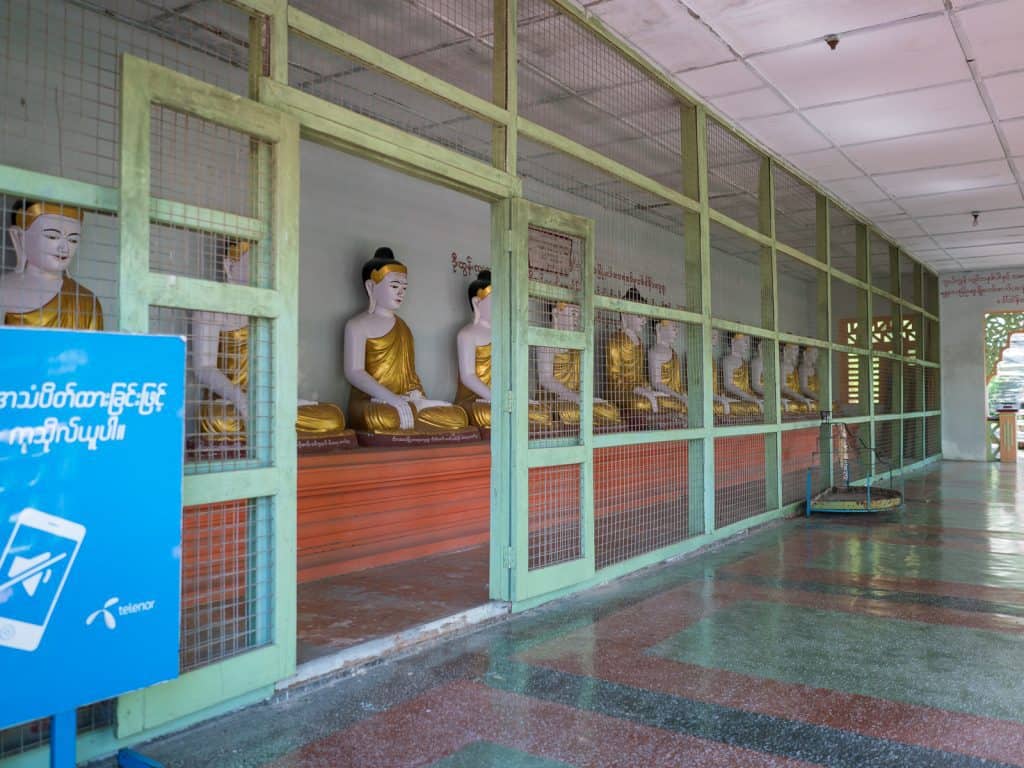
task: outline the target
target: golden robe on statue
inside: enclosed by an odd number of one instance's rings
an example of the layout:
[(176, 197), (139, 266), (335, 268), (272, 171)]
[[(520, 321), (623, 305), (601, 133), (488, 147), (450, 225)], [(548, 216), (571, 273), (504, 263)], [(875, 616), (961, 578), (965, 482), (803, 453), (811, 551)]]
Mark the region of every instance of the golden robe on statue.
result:
[[(633, 342), (626, 333), (620, 330), (613, 334), (608, 341), (606, 352), (606, 365), (607, 391), (609, 399), (621, 408), (646, 413), (653, 411), (650, 399), (634, 392), (637, 387), (652, 389), (648, 380), (646, 354), (644, 348), (641, 344)], [(657, 399), (659, 411), (685, 412), (685, 405), (679, 400), (669, 396), (659, 396)]]
[[(246, 324), (237, 329), (219, 332), (217, 367), (232, 383), (244, 391), (248, 389), (249, 360), (249, 329)], [(200, 428), (207, 440), (215, 442), (233, 442), (245, 440), (245, 423), (239, 416), (233, 404), (226, 400), (216, 398), (204, 402), (200, 410)], [(344, 415), (336, 405), (321, 402), (321, 404), (299, 406), (296, 424), (297, 435), (300, 440), (336, 436), (342, 434), (345, 429)]]
[[(460, 406), (466, 413), (470, 424), (482, 428), (489, 429), (491, 425), (491, 402), (481, 402), (479, 397), (460, 380), (455, 400), (456, 405)], [(480, 381), (490, 389), (491, 384), (492, 344), (488, 344), (475, 347), (475, 372)], [(530, 404), (528, 415), (529, 424), (537, 426), (548, 425), (552, 421), (550, 413), (540, 404)]]
[[(582, 350), (569, 349), (554, 354), (553, 363), (553, 378), (572, 392), (580, 392)], [(612, 403), (594, 401), (593, 406), (593, 421), (595, 425), (612, 425), (621, 423), (620, 411)], [(552, 407), (564, 424), (578, 424), (580, 420), (579, 404), (568, 401), (556, 399), (550, 395), (553, 400)]]
[[(793, 401), (783, 396), (782, 403), (784, 414), (796, 415), (812, 413), (816, 411), (816, 405)], [(800, 393), (799, 376), (795, 369), (785, 376), (785, 384), (787, 388), (794, 392)]]
[[(468, 426), (467, 413), (459, 405), (440, 406), (418, 409), (410, 403), (415, 418), (413, 430), (401, 430), (398, 410), (389, 405), (373, 401), (367, 393), (352, 386), (348, 411), (352, 428), (369, 432), (386, 434), (433, 433), (457, 430)], [(424, 391), (415, 369), (413, 336), (404, 321), (395, 315), (395, 322), (391, 330), (382, 337), (367, 339), (365, 346), (364, 370), (375, 380), (395, 394), (404, 395), (413, 390)]]
[(59, 292), (49, 301), (41, 307), (22, 313), (6, 312), (4, 319), (5, 325), (50, 328), (90, 330), (103, 330), (102, 308), (100, 302), (91, 291), (65, 275)]
[[(750, 385), (750, 379), (749, 366), (745, 363), (740, 363), (732, 373), (732, 383), (735, 388), (756, 398), (756, 395)], [(758, 404), (753, 402), (738, 400), (729, 403), (730, 415), (751, 418), (760, 416), (762, 412)], [(728, 398), (732, 398), (729, 392), (719, 393), (718, 379), (716, 376), (715, 394), (723, 394)], [(724, 414), (724, 409), (720, 408), (720, 404), (715, 403), (714, 413), (718, 415)]]
[[(660, 371), (661, 378), (660, 383), (675, 392), (681, 395), (686, 395), (685, 378), (683, 374), (681, 360), (674, 350), (673, 350), (668, 361), (662, 364)], [(687, 404), (672, 398), (668, 398), (677, 404), (677, 410), (683, 413), (687, 413)]]

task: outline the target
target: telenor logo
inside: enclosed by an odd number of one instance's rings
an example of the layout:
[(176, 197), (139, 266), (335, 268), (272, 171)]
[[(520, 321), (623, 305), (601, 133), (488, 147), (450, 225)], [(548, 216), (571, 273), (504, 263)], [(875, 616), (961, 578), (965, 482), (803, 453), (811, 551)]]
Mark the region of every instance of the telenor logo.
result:
[(109, 630), (114, 630), (116, 627), (116, 621), (114, 616), (109, 609), (118, 603), (119, 598), (115, 596), (108, 599), (104, 602), (103, 607), (93, 612), (86, 618), (86, 626), (92, 625), (97, 618), (102, 615), (104, 623)]

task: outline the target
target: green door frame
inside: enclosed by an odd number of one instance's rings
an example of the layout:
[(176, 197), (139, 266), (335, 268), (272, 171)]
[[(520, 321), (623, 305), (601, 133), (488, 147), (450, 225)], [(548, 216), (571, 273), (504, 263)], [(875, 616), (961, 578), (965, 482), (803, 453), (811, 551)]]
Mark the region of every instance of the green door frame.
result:
[[(118, 697), (117, 737), (124, 738), (260, 690), (270, 691), (275, 683), (293, 673), (295, 666), (295, 549), (296, 453), (294, 425), (296, 406), (298, 273), (299, 130), (297, 121), (276, 110), (129, 55), (123, 55), (121, 76), (120, 313), (120, 331), (148, 333), (150, 307), (157, 306), (191, 310), (212, 310), (266, 319), (271, 329), (260, 356), (270, 359), (274, 401), (268, 414), (274, 446), (244, 469), (185, 476), (183, 485), (185, 505), (211, 504), (241, 498), (259, 499), (257, 510), (272, 535), (272, 558), (257, 567), (269, 569), (272, 607), (267, 645), (186, 673), (171, 682)], [(161, 205), (151, 197), (151, 105), (161, 105), (248, 135), (273, 147), (253, 154), (254, 171), (269, 174), (270, 200), (257, 202), (257, 218), (240, 217), (181, 204)], [(251, 240), (272, 259), (273, 287), (259, 288), (156, 273), (150, 270), (150, 228), (153, 221), (198, 229), (197, 222), (217, 222), (217, 233)]]

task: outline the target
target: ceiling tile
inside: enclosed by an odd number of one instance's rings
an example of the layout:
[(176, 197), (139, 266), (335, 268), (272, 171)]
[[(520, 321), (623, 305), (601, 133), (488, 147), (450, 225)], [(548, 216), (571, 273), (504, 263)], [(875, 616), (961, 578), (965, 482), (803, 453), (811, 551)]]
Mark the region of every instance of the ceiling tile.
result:
[(935, 248), (936, 243), (929, 237), (924, 236), (920, 237), (907, 237), (903, 238), (899, 241), (899, 245), (910, 252), (925, 251)]
[(971, 75), (952, 27), (943, 15), (854, 35), (842, 39), (833, 52), (820, 40), (811, 44), (750, 58), (750, 64), (800, 108), (846, 101), (969, 79)]
[(765, 85), (763, 80), (741, 61), (731, 61), (722, 64), (684, 71), (677, 74), (678, 79), (694, 91), (706, 98), (758, 88)]
[(1020, 206), (1024, 202), (1019, 188), (1015, 185), (973, 190), (965, 190), (936, 195), (903, 198), (899, 200), (900, 205), (912, 216), (933, 216), (958, 213), (967, 214), (974, 210), (984, 210), (988, 208), (1002, 209)]
[(929, 88), (911, 93), (881, 96), (850, 103), (807, 109), (805, 113), (812, 123), (841, 145), (860, 143), (984, 123), (990, 119), (973, 82), (968, 82)]
[(871, 202), (857, 203), (856, 208), (861, 214), (867, 218), (875, 220), (885, 216), (901, 214), (903, 212), (899, 205), (890, 200), (880, 200)]
[(927, 233), (937, 235), (967, 231), (976, 231), (990, 229), (997, 229), (1024, 224), (1024, 208), (1013, 208), (1004, 210), (981, 210), (978, 221), (975, 226), (969, 213), (957, 217), (948, 215), (918, 218), (916, 220)]
[(725, 44), (674, 0), (644, 0), (641, 4), (631, 0), (610, 0), (590, 8), (591, 12), (663, 67), (671, 71), (708, 66), (732, 60), (733, 56)]
[(942, 273), (962, 271), (962, 267), (959, 262), (949, 259), (944, 259), (940, 260), (936, 260), (928, 261), (928, 264), (937, 272)]
[(877, 222), (880, 228), (889, 236), (897, 239), (914, 237), (924, 235), (924, 231), (915, 221), (905, 218), (888, 222)]
[(975, 230), (934, 236), (935, 242), (944, 248), (950, 248), (972, 246), (1000, 244), (1024, 244), (1024, 225), (1010, 228), (986, 230)]
[(966, 128), (960, 128), (844, 147), (844, 152), (868, 174), (888, 173), (960, 163), (966, 163), (1003, 158), (1004, 154), (995, 130), (990, 123)]
[(799, 168), (813, 178), (823, 182), (838, 179), (855, 177), (861, 175), (861, 171), (855, 166), (839, 151), (835, 149), (828, 149), (791, 155), (788, 159)]
[(784, 155), (829, 147), (829, 142), (795, 113), (791, 112), (783, 115), (750, 119), (744, 123), (744, 127), (773, 150)]
[(766, 87), (755, 90), (721, 97), (712, 100), (712, 104), (733, 119), (741, 119), (782, 113), (788, 111), (789, 107), (785, 101), (776, 94), (774, 90)]
[(878, 174), (873, 177), (881, 187), (894, 197), (906, 197), (1012, 184), (1015, 180), (1006, 160), (984, 162), (887, 174)]
[(1024, 17), (1024, 0), (1006, 0), (1001, 2), (978, 6), (959, 12), (958, 17), (967, 35), (977, 67), (981, 74), (988, 75), (1024, 68), (1024, 47), (1020, 46), (1021, 30), (1021, 21)]
[(682, 3), (698, 14), (744, 56), (760, 51), (772, 50), (837, 33), (906, 18), (933, 11), (943, 11), (943, 0), (828, 0), (734, 0), (727, 2), (720, 0), (682, 0)]
[(996, 77), (986, 78), (984, 82), (994, 105), (998, 118), (1002, 120), (1024, 116), (1024, 72), (1020, 72)]
[(945, 248), (951, 258), (963, 259), (980, 258), (992, 256), (1016, 256), (1021, 257), (1020, 263), (1024, 265), (1024, 243), (1010, 243), (1006, 244), (998, 244)]
[(865, 176), (861, 177), (830, 182), (827, 186), (836, 196), (846, 203), (851, 204), (884, 200), (887, 196), (872, 180)]
[(1011, 153), (1015, 155), (1024, 155), (1024, 119), (1002, 122), (1000, 125), (1008, 142)]

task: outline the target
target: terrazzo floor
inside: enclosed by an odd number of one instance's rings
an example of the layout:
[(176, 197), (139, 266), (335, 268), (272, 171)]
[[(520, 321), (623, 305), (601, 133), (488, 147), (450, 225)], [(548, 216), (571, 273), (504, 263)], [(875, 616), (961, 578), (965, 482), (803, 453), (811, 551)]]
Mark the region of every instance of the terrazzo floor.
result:
[(878, 516), (816, 517), (777, 523), (701, 555), (666, 565), (507, 620), (498, 625), (346, 678), (246, 710), (145, 746), (143, 751), (172, 768), (466, 767), (547, 768), (570, 766), (722, 766), (967, 767), (1024, 765), (1024, 505), (1016, 500), (1024, 473), (1014, 465), (946, 463), (906, 479), (907, 508)]

